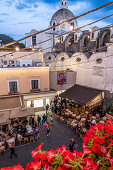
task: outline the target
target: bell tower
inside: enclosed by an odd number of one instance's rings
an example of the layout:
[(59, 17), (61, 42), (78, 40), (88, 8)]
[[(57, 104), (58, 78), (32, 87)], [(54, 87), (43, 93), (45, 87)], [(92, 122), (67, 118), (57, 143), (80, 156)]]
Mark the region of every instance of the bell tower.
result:
[(67, 4), (67, 0), (61, 0), (61, 9), (64, 8), (68, 8)]

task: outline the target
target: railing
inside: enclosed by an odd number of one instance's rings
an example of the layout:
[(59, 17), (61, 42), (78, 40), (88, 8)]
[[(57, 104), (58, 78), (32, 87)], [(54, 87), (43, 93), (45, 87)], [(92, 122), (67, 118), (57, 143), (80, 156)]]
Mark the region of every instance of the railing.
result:
[(36, 93), (40, 92), (40, 89), (31, 89), (30, 92), (32, 93)]

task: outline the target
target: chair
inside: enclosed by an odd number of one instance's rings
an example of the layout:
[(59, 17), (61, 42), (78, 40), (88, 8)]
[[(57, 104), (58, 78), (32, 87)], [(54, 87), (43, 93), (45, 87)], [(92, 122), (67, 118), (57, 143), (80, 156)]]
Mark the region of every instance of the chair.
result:
[(10, 139), (10, 136), (6, 136), (5, 140), (6, 138), (6, 141)]
[(24, 144), (27, 140), (28, 143), (29, 141), (28, 137), (24, 137)]
[(30, 136), (30, 144), (32, 140), (33, 142), (34, 140), (34, 136)]
[(60, 117), (60, 121), (63, 122), (64, 122), (64, 118), (62, 117)]
[(40, 133), (36, 134), (36, 136), (37, 141), (40, 137)]
[(5, 146), (4, 145), (0, 147), (0, 155), (1, 153), (1, 152), (5, 152)]
[(22, 142), (22, 138), (18, 137), (17, 138), (18, 141), (21, 145)]
[(17, 135), (18, 134), (14, 133), (12, 135), (16, 140)]

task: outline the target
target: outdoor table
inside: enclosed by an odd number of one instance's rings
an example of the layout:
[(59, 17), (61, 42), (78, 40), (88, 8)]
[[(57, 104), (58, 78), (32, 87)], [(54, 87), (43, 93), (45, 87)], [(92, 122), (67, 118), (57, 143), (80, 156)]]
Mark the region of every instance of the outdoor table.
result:
[(65, 116), (69, 117), (70, 114), (67, 112), (66, 111)]
[(15, 139), (13, 138), (11, 138), (8, 140), (7, 141), (8, 144), (15, 143)]
[(72, 116), (71, 114), (72, 118), (76, 118), (76, 114), (72, 114)]
[(0, 131), (0, 135), (6, 136), (6, 134), (4, 132)]

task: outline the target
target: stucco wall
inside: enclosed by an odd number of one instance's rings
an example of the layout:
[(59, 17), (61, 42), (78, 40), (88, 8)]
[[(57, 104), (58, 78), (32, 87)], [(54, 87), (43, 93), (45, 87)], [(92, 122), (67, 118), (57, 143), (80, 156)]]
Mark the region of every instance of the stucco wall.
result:
[(42, 67), (44, 68), (33, 68), (27, 67), (29, 68), (11, 68), (5, 69), (7, 68), (0, 69), (0, 95), (7, 95), (8, 93), (8, 81), (15, 80), (19, 81), (18, 82), (19, 92), (22, 93), (29, 93), (30, 91), (30, 80), (33, 79), (40, 79), (40, 90), (43, 91), (49, 91), (49, 68), (45, 67), (47, 68)]

